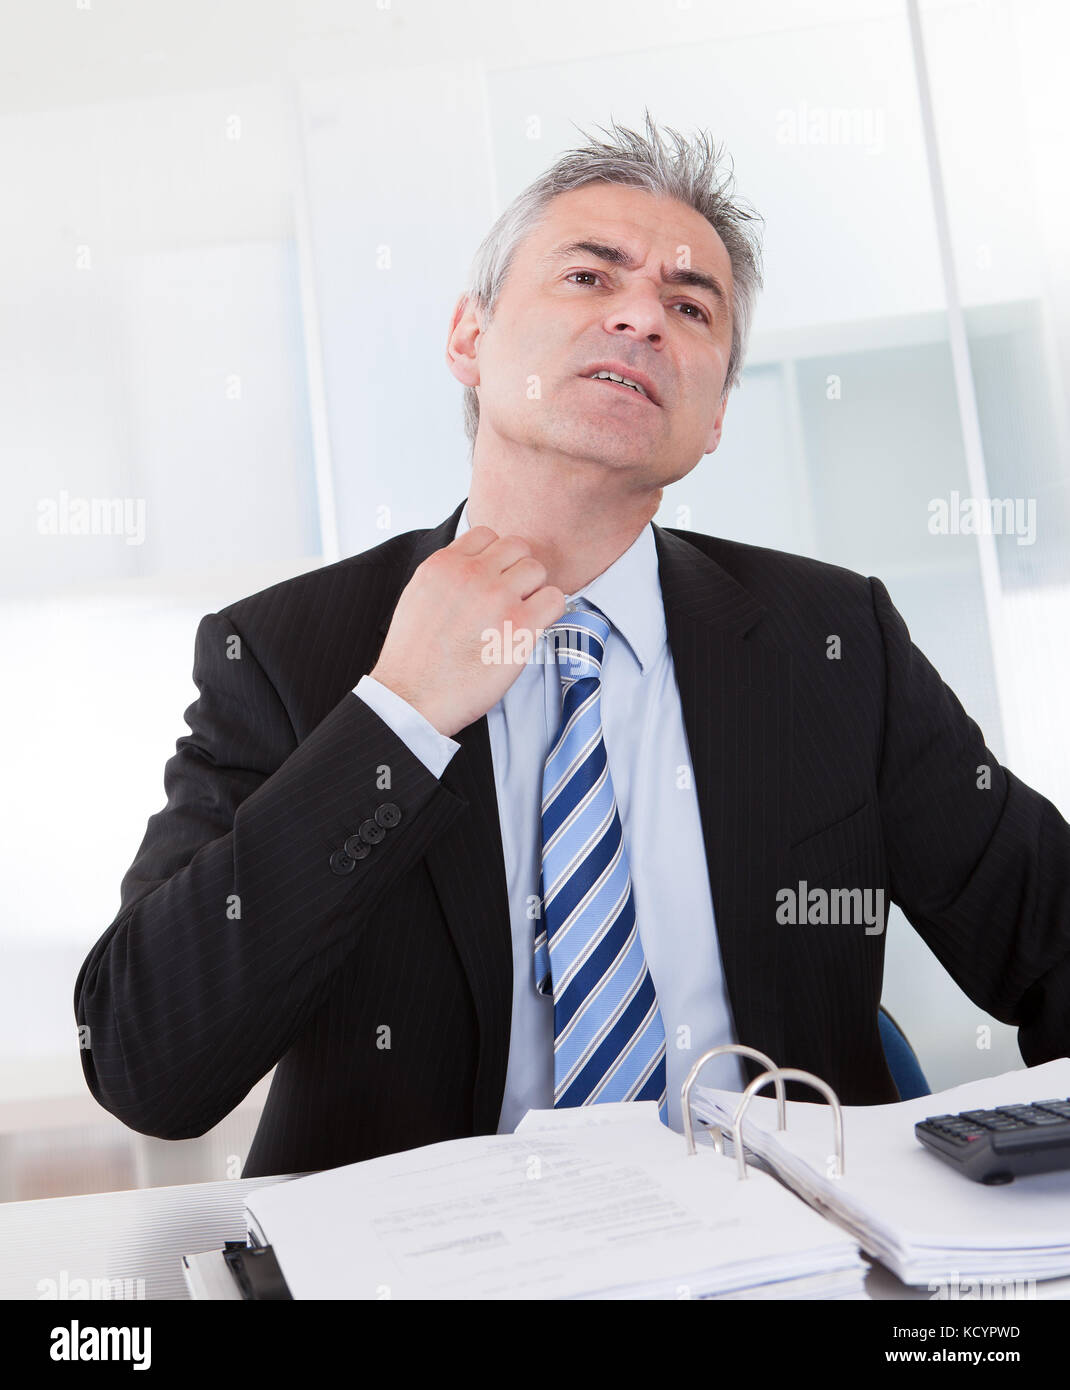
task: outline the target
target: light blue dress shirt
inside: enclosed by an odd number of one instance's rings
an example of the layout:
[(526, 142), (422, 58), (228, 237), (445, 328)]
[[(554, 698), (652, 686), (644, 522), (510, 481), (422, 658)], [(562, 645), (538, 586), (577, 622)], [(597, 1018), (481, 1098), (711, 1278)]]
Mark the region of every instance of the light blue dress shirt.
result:
[[(670, 1126), (681, 1132), (680, 1089), (694, 1060), (706, 1049), (735, 1040), (718, 947), (702, 829), (679, 693), (666, 629), (653, 530), (649, 523), (623, 555), (566, 602), (582, 595), (602, 611), (613, 625), (606, 645), (601, 706), (605, 744), (630, 866), (637, 923), (664, 1024)], [(550, 1109), (553, 1104), (553, 1001), (536, 991), (533, 946), (536, 924), (532, 911), (539, 900), (541, 840), (540, 817), (543, 765), (562, 718), (560, 670), (546, 656), (542, 637), (526, 667), (487, 716), (509, 900), (513, 953), (513, 996), (508, 1066), (498, 1133), (511, 1133), (529, 1108)], [(354, 688), (437, 778), (461, 745), (443, 734), (401, 697), (367, 674)], [(707, 1063), (699, 1083), (741, 1092), (745, 1083), (739, 1059), (730, 1055)], [(454, 537), (470, 529), (466, 501)]]

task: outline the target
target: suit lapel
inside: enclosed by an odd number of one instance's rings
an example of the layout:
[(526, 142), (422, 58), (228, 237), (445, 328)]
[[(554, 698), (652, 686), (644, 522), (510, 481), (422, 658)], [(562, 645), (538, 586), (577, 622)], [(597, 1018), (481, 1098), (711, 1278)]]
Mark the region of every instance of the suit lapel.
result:
[[(787, 791), (790, 772), (791, 686), (790, 653), (747, 637), (766, 609), (706, 553), (681, 535), (654, 525), (667, 627), (700, 812), (719, 947), (737, 1038), (782, 1063), (784, 1048), (780, 958), (783, 930), (775, 921), (775, 892), (786, 880)], [(761, 1069), (747, 1061), (748, 1076)]]
[[(654, 524), (668, 637), (680, 696), (702, 826), (722, 964), (738, 1038), (780, 1060), (784, 1053), (777, 934), (773, 909), (776, 887), (785, 884), (786, 777), (790, 765), (790, 658), (787, 652), (744, 639), (766, 610), (697, 545)], [(427, 850), (426, 863), (473, 995), (481, 1039), (474, 1105), (475, 1133), (496, 1131), (507, 1069), (512, 999), (512, 945), (507, 887), (487, 717), (483, 716), (453, 736), (462, 747), (446, 767), (441, 781), (468, 803), (468, 814), (458, 817)], [(387, 632), (397, 599), (424, 558), (452, 541), (464, 501), (448, 519), (418, 538), (380, 632)], [(751, 1076), (761, 1069), (747, 1062)]]

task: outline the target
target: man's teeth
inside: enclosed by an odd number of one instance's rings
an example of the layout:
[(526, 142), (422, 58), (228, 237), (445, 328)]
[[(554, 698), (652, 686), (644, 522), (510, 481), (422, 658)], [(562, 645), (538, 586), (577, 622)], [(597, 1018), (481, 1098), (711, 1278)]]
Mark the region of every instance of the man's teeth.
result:
[(635, 389), (641, 394), (647, 397), (647, 393), (639, 383), (621, 375), (610, 371), (604, 370), (594, 373), (592, 379), (606, 379), (630, 386)]

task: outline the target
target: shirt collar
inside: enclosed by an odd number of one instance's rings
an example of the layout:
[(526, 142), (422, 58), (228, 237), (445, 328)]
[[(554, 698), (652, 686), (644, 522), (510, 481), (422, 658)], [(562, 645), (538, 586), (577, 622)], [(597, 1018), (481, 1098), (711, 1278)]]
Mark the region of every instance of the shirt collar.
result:
[[(666, 639), (666, 626), (658, 570), (657, 552), (652, 526), (648, 523), (629, 547), (605, 570), (575, 593), (566, 595), (567, 603), (578, 597), (585, 598), (602, 611), (626, 642), (638, 662), (643, 676), (650, 670)], [(454, 540), (470, 528), (466, 499), (455, 530)]]

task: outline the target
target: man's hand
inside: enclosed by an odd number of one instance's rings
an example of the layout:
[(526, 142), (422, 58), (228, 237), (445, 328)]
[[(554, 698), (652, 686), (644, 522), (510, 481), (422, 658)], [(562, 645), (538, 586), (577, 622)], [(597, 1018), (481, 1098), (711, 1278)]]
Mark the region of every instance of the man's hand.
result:
[[(371, 676), (406, 700), (443, 734), (451, 737), (493, 707), (522, 672), (539, 632), (562, 616), (566, 598), (560, 589), (545, 584), (547, 572), (522, 536), (499, 537), (488, 526), (476, 526), (432, 554), (418, 567), (398, 600), (385, 641)], [(491, 632), (498, 634), (499, 642), (488, 641)], [(504, 624), (511, 623), (511, 637)]]

